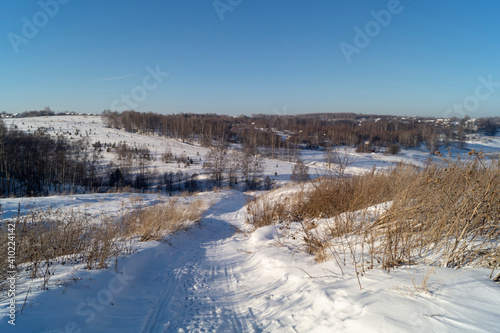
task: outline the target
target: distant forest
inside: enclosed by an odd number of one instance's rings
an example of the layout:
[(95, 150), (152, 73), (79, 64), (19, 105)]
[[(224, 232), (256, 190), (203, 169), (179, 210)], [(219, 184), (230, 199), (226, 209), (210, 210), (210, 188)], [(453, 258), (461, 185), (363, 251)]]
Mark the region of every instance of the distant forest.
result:
[[(257, 149), (262, 148), (276, 152), (283, 148), (296, 148), (315, 149), (321, 147), (341, 146), (345, 145), (355, 147), (368, 144), (374, 147), (387, 147), (396, 144), (404, 148), (414, 148), (425, 142), (430, 150), (435, 150), (441, 144), (447, 146), (454, 144), (463, 146), (466, 134), (484, 132), (488, 135), (494, 135), (500, 125), (500, 118), (483, 118), (473, 121), (468, 118), (458, 119), (439, 120), (432, 118), (416, 118), (389, 116), (365, 115), (349, 113), (291, 115), (259, 115), (234, 117), (211, 114), (183, 114), (167, 115), (129, 111), (119, 113), (107, 110), (102, 113), (103, 120), (107, 126), (135, 133), (151, 134), (189, 141), (196, 141), (209, 148), (214, 142), (240, 143), (247, 149)], [(272, 157), (279, 157), (272, 153)]]
[[(154, 135), (177, 139), (187, 142), (196, 142), (210, 149), (202, 166), (211, 177), (211, 184), (201, 184), (196, 174), (188, 174), (181, 171), (158, 174), (150, 165), (154, 158), (147, 147), (130, 147), (123, 143), (111, 144), (91, 143), (87, 137), (71, 141), (61, 136), (50, 136), (40, 129), (32, 133), (21, 132), (15, 128), (7, 128), (0, 119), (0, 196), (38, 196), (59, 193), (84, 193), (129, 187), (140, 191), (153, 190), (171, 193), (175, 191), (187, 191), (191, 192), (216, 186), (244, 184), (249, 189), (269, 188), (273, 185), (270, 178), (262, 179), (262, 157), (300, 162), (300, 149), (327, 149), (344, 145), (356, 147), (358, 152), (380, 150), (394, 153), (394, 147), (409, 148), (425, 144), (431, 153), (441, 146), (455, 145), (464, 148), (466, 134), (481, 132), (491, 135), (495, 134), (500, 124), (500, 118), (438, 120), (429, 118), (414, 118), (350, 114), (314, 114), (289, 116), (285, 115), (256, 115), (235, 117), (211, 114), (183, 114), (167, 115), (129, 111), (119, 113), (107, 110), (101, 114), (105, 126), (143, 135)], [(182, 164), (187, 168), (196, 162), (186, 156), (175, 156), (167, 150), (161, 157), (162, 162)], [(56, 115), (47, 108), (42, 111), (31, 111), (18, 115), (18, 117)], [(102, 154), (103, 150), (116, 153), (116, 161), (104, 161)], [(237, 144), (239, 149), (230, 154), (228, 149), (231, 144)], [(301, 175), (294, 175), (300, 179)]]

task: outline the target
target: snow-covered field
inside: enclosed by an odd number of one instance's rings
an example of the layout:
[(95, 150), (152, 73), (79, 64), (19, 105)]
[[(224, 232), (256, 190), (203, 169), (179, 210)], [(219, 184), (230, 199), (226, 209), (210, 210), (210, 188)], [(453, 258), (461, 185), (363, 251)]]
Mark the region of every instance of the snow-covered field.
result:
[[(24, 311), (16, 313), (15, 326), (9, 324), (9, 299), (4, 295), (0, 295), (0, 332), (290, 332), (494, 332), (500, 329), (500, 285), (488, 278), (492, 270), (478, 268), (458, 270), (420, 266), (403, 267), (389, 273), (380, 269), (369, 270), (361, 279), (361, 290), (353, 267), (346, 267), (341, 275), (333, 259), (319, 263), (301, 249), (299, 241), (283, 245), (281, 232), (275, 227), (265, 227), (252, 232), (246, 221), (246, 194), (236, 191), (204, 192), (181, 200), (200, 199), (212, 205), (199, 224), (188, 230), (171, 235), (161, 242), (136, 243), (137, 252), (120, 258), (116, 270), (114, 264), (107, 270), (85, 270), (82, 265), (57, 265), (48, 290), (40, 291), (40, 282), (19, 274), (16, 286), (16, 309)], [(89, 133), (90, 140), (110, 143), (124, 141), (131, 145), (147, 145), (159, 155), (170, 145), (173, 153), (204, 157), (207, 150), (201, 147), (163, 138), (137, 135), (103, 127), (99, 117), (66, 116), (45, 118), (7, 119), (6, 124), (13, 123), (23, 130), (44, 126), (54, 132)], [(142, 198), (141, 204), (148, 206), (168, 201), (167, 195), (110, 193), (34, 198), (0, 199), (4, 218), (15, 216), (19, 207), (24, 214), (33, 209), (62, 209), (86, 212), (94, 216), (105, 215), (118, 216)], [(357, 154), (349, 148), (346, 153), (352, 158), (347, 173), (355, 173), (372, 169), (374, 165), (383, 168), (401, 161), (421, 166), (431, 155), (424, 149), (404, 150), (398, 157), (379, 154)], [(293, 163), (267, 160), (264, 174), (272, 176), (277, 172), (279, 181), (286, 182), (289, 178)], [(323, 154), (319, 151), (303, 151), (302, 156), (311, 174), (324, 172)], [(500, 138), (479, 138), (470, 142), (468, 147), (494, 154), (500, 153)], [(158, 168), (178, 168), (157, 161)], [(200, 163), (192, 166), (194, 172), (202, 172)], [(428, 292), (418, 288), (427, 279)], [(467, 151), (452, 150), (454, 154)]]

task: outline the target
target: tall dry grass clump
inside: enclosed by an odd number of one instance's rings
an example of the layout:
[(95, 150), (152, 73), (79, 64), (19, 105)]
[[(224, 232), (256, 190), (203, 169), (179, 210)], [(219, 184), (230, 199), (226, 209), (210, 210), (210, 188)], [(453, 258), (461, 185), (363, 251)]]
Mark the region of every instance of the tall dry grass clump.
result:
[(422, 258), (432, 263), (448, 267), (460, 267), (466, 265), (498, 267), (499, 263), (500, 217), (500, 162), (496, 160), (485, 160), (480, 153), (471, 152), (473, 158), (462, 161), (445, 160), (441, 163), (428, 165), (419, 175), (408, 179), (408, 184), (394, 197), (392, 206), (371, 228), (381, 240), (376, 250), (386, 268), (394, 266), (401, 262), (414, 262)]
[[(496, 159), (486, 159), (482, 154), (472, 151), (467, 158), (448, 158), (421, 168), (401, 164), (386, 172), (372, 171), (362, 175), (350, 177), (325, 177), (314, 181), (312, 189), (299, 191), (288, 196), (283, 202), (293, 202), (293, 205), (275, 204), (268, 197), (249, 204), (249, 221), (257, 227), (279, 223), (281, 229), (294, 222), (300, 223), (300, 235), (291, 235), (295, 239), (303, 240), (306, 251), (317, 256), (318, 260), (325, 260), (325, 253), (336, 259), (338, 263), (344, 265), (349, 260), (362, 270), (379, 265), (387, 269), (406, 264), (424, 263), (449, 267), (478, 266), (489, 267), (494, 270), (500, 267), (500, 161)], [(385, 209), (376, 204), (387, 203)]]
[(187, 229), (191, 223), (199, 221), (203, 212), (206, 208), (205, 204), (200, 200), (187, 204), (180, 203), (178, 200), (171, 200), (166, 204), (158, 205), (143, 210), (139, 210), (133, 217), (136, 223), (132, 226), (132, 232), (136, 234), (140, 235), (140, 241), (159, 240), (168, 234)]
[[(291, 207), (295, 206), (301, 198), (303, 192), (302, 191), (296, 194), (282, 198), (281, 197), (276, 200), (268, 200), (269, 195), (261, 198), (254, 198), (247, 200), (247, 222), (257, 228), (288, 221), (290, 220)], [(269, 192), (272, 196), (278, 191), (276, 190)]]
[[(32, 278), (42, 278), (41, 289), (46, 289), (49, 280), (54, 273), (54, 262), (67, 263), (83, 263), (87, 269), (97, 268), (101, 269), (107, 267), (107, 259), (116, 254), (119, 250), (116, 240), (117, 228), (111, 221), (103, 220), (98, 224), (91, 223), (91, 216), (75, 212), (67, 212), (50, 210), (44, 211), (32, 211), (25, 215), (18, 214), (15, 218), (8, 219), (1, 224), (3, 238), (5, 239), (7, 224), (15, 224), (15, 240), (16, 248), (15, 263), (23, 269)], [(3, 242), (0, 257), (2, 263), (7, 262), (7, 242)], [(1, 274), (6, 274), (7, 270), (1, 270)]]
[(333, 218), (343, 213), (355, 212), (374, 205), (392, 200), (396, 192), (405, 184), (407, 179), (415, 176), (419, 171), (414, 167), (400, 164), (389, 172), (377, 171), (373, 170), (361, 175), (349, 177), (342, 176), (336, 177), (321, 177), (311, 182), (311, 186), (307, 190), (303, 187), (299, 190), (276, 199), (271, 199), (277, 191), (273, 191), (264, 197), (249, 201), (247, 208), (249, 214), (248, 221), (256, 227), (260, 227), (282, 222), (305, 221), (320, 218)]
[(311, 192), (305, 194), (305, 198), (296, 208), (294, 214), (302, 218), (333, 217), (346, 212), (353, 212), (377, 204), (392, 200), (395, 193), (404, 184), (405, 180), (414, 176), (417, 172), (415, 168), (401, 164), (394, 168), (389, 172), (384, 172), (373, 170), (364, 174), (350, 177), (323, 177), (313, 182), (314, 188)]

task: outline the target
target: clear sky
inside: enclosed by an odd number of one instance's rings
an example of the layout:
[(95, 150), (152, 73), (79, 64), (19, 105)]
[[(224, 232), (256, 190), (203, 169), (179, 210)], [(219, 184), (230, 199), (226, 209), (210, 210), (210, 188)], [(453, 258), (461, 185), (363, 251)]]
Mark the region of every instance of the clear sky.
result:
[(106, 109), (149, 111), (161, 113), (219, 113), (235, 115), (256, 113), (287, 114), (322, 112), (345, 112), (435, 116), (500, 116), (500, 1), (430, 0), (373, 1), (365, 0), (237, 0), (52, 0), (30, 1), (0, 0), (0, 110), (12, 113), (49, 107), (56, 111), (75, 111), (85, 113), (99, 113)]

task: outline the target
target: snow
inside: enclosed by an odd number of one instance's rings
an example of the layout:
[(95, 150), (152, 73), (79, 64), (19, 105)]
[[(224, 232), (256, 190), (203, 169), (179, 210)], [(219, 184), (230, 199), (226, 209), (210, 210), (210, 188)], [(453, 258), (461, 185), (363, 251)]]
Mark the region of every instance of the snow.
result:
[[(73, 332), (329, 332), (495, 332), (500, 328), (500, 285), (488, 278), (492, 270), (477, 268), (452, 269), (420, 265), (404, 267), (389, 272), (379, 269), (368, 270), (360, 279), (361, 290), (353, 266), (349, 264), (341, 271), (333, 259), (318, 263), (301, 248), (300, 241), (283, 243), (282, 232), (272, 225), (255, 230), (245, 222), (247, 194), (236, 191), (220, 191), (179, 198), (186, 201), (201, 199), (212, 206), (205, 213), (199, 225), (167, 237), (162, 241), (135, 243), (136, 252), (118, 259), (117, 268), (113, 262), (108, 270), (87, 270), (77, 264), (57, 265), (48, 290), (40, 291), (40, 280), (29, 280), (23, 273), (19, 275), (16, 286), (16, 308), (20, 310), (30, 289), (22, 314), (17, 311), (15, 325), (9, 324), (9, 301), (5, 295), (0, 295), (0, 332), (66, 333)], [(4, 218), (15, 217), (19, 206), (22, 211), (56, 209), (82, 211), (97, 217), (102, 215), (117, 216), (137, 204), (148, 206), (169, 201), (169, 196), (156, 194), (101, 193), (81, 195), (0, 199)], [(81, 133), (92, 129), (91, 140), (105, 142), (126, 141), (131, 144), (150, 144), (160, 155), (168, 144), (174, 153), (186, 152), (187, 156), (205, 155), (205, 148), (168, 139), (137, 135), (103, 127), (99, 117), (67, 116), (63, 117), (9, 119), (25, 130), (34, 125), (46, 126), (52, 124), (54, 131), (73, 131), (76, 123)], [(384, 169), (400, 161), (422, 166), (430, 155), (424, 148), (405, 150), (395, 157), (378, 154), (357, 154), (348, 149), (353, 161), (346, 172), (352, 174), (369, 170), (375, 165)], [(266, 160), (265, 174), (273, 175), (277, 170), (279, 181), (287, 183), (293, 163)], [(312, 174), (325, 172), (321, 151), (306, 151), (301, 155)], [(475, 138), (468, 147), (494, 154), (499, 152), (500, 138)], [(300, 186), (292, 185), (275, 190), (268, 200), (277, 201)], [(372, 207), (383, 211), (389, 203)]]
[[(76, 115), (71, 116), (32, 117), (22, 118), (14, 118), (4, 119), (6, 126), (17, 126), (18, 130), (32, 133), (39, 128), (43, 128), (50, 135), (61, 135), (71, 140), (88, 138), (91, 144), (99, 141), (102, 144), (117, 145), (121, 142), (126, 144), (131, 147), (140, 147), (145, 146), (150, 149), (151, 153), (155, 158), (150, 167), (156, 167), (160, 172), (177, 171), (187, 172), (190, 174), (203, 172), (202, 163), (199, 162), (199, 158), (203, 158), (209, 149), (193, 144), (187, 143), (177, 140), (154, 136), (132, 133), (112, 128), (105, 127), (100, 116), (86, 116)], [(186, 169), (181, 164), (180, 168), (177, 163), (172, 163), (166, 164), (161, 161), (161, 155), (165, 153), (168, 147), (173, 154), (179, 156), (183, 154), (194, 160), (195, 164)], [(103, 159), (109, 162), (116, 161), (115, 153), (103, 150)]]
[(134, 207), (139, 198), (141, 199), (141, 205), (149, 206), (161, 203), (167, 201), (169, 196), (155, 194), (141, 193), (105, 193), (101, 194), (83, 194), (62, 196), (34, 197), (0, 199), (0, 203), (3, 213), (2, 217), (7, 218), (16, 217), (19, 208), (21, 214), (25, 215), (33, 211), (59, 210), (70, 211), (77, 211), (95, 216), (102, 214), (112, 216)]
[[(75, 267), (59, 267), (48, 291), (32, 291), (22, 315), (18, 314), (15, 327), (8, 324), (7, 301), (0, 302), (0, 331), (5, 332), (290, 332), (360, 331), (381, 332), (461, 331), (474, 332), (492, 332), (498, 328), (500, 308), (500, 286), (488, 279), (489, 271), (484, 269), (456, 270), (437, 267), (429, 277), (430, 293), (419, 292), (413, 285), (419, 284), (428, 273), (428, 269), (421, 267), (403, 267), (389, 273), (374, 268), (361, 278), (363, 289), (359, 288), (353, 269), (345, 268), (345, 275), (341, 275), (332, 260), (317, 264), (313, 258), (296, 248), (278, 246), (279, 234), (274, 226), (261, 228), (252, 233), (239, 233), (235, 230), (249, 229), (245, 224), (246, 211), (244, 194), (236, 191), (222, 191), (209, 196), (215, 203), (205, 214), (199, 226), (171, 236), (164, 242), (151, 242), (138, 244), (138, 252), (119, 260), (117, 273), (112, 266), (109, 270), (90, 271)], [(18, 290), (26, 290), (30, 281), (20, 278)], [(22, 305), (24, 294), (18, 293), (18, 307)]]
[[(197, 174), (204, 176), (203, 162), (208, 149), (197, 144), (156, 136), (131, 133), (117, 129), (105, 127), (100, 116), (78, 115), (61, 116), (16, 118), (2, 119), (7, 126), (11, 126), (23, 131), (34, 133), (39, 127), (51, 135), (60, 135), (73, 140), (75, 139), (88, 138), (91, 144), (97, 142), (110, 145), (122, 142), (132, 147), (140, 147), (145, 146), (150, 149), (151, 153), (155, 160), (151, 162), (150, 169), (155, 168), (158, 172), (181, 171), (188, 175)], [(423, 147), (402, 150), (399, 154), (393, 156), (381, 153), (358, 154), (353, 147), (338, 147), (338, 152), (342, 157), (347, 155), (348, 159), (346, 174), (358, 174), (371, 170), (374, 166), (378, 169), (387, 169), (398, 163), (404, 163), (422, 167), (429, 159), (436, 160), (440, 159)], [(450, 152), (455, 156), (458, 154), (466, 156), (469, 150), (483, 151), (487, 154), (498, 154), (500, 146), (500, 136), (490, 137), (476, 135), (470, 138), (466, 149), (451, 148)], [(284, 185), (289, 181), (294, 163), (285, 161), (263, 158), (264, 166), (263, 177), (269, 176), (279, 185)], [(300, 157), (309, 168), (309, 174), (313, 177), (328, 174), (328, 169), (321, 150), (302, 150)], [(165, 163), (161, 161), (161, 155), (165, 153), (166, 149), (170, 149), (173, 154), (179, 156), (184, 155), (193, 159), (194, 164), (187, 168), (177, 163)], [(116, 153), (103, 150), (103, 157), (106, 162), (116, 162)], [(445, 157), (449, 153), (444, 147), (439, 150)]]

